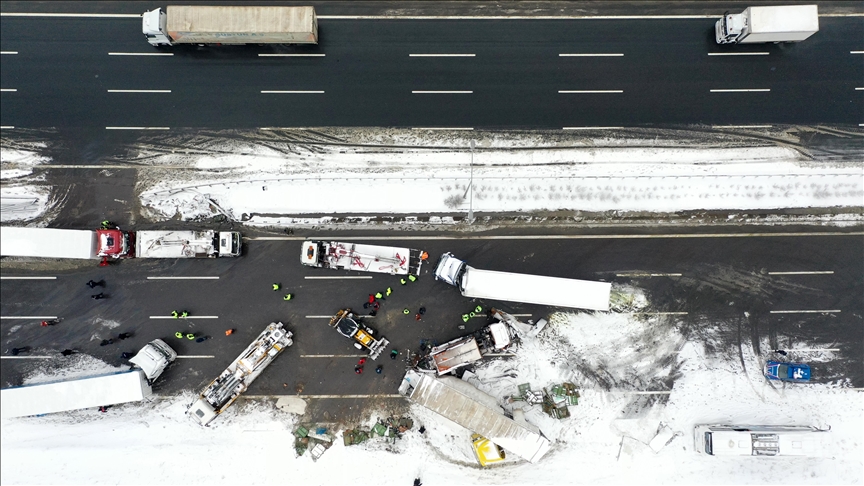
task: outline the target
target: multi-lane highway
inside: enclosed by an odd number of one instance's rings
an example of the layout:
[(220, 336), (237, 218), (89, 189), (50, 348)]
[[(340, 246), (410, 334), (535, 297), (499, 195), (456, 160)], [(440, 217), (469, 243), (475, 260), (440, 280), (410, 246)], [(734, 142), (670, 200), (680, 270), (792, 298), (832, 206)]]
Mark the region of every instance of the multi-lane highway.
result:
[[(211, 380), (269, 321), (280, 320), (295, 332), (295, 345), (281, 356), (253, 386), (249, 393), (270, 395), (293, 394), (300, 384), (305, 396), (393, 395), (401, 377), (406, 350), (418, 350), (421, 338), (443, 342), (480, 327), (486, 319), (474, 318), (463, 332), (460, 315), (479, 303), (462, 297), (456, 289), (433, 279), (428, 264), (417, 282), (402, 287), (394, 277), (314, 269), (299, 264), (300, 237), (247, 240), (245, 255), (237, 259), (126, 261), (105, 269), (86, 263), (78, 269), (53, 271), (48, 264), (42, 271), (4, 269), (0, 310), (4, 348), (27, 346), (34, 348), (26, 357), (1, 360), (3, 387), (20, 383), (22, 375), (43, 366), (57, 366), (60, 351), (69, 347), (121, 366), (121, 351), (134, 351), (158, 336), (175, 346), (181, 357), (161, 378), (156, 392), (164, 394), (199, 388)], [(862, 322), (862, 239), (860, 233), (825, 235), (806, 234), (702, 235), (667, 234), (528, 237), (423, 238), (402, 241), (381, 237), (384, 244), (397, 242), (429, 251), (434, 256), (449, 250), (479, 268), (611, 281), (644, 290), (649, 305), (639, 312), (673, 313), (664, 317), (688, 340), (705, 343), (713, 351), (734, 361), (741, 346), (766, 356), (775, 348), (805, 341), (813, 353), (834, 358), (817, 364), (813, 379), (823, 383), (846, 381), (857, 388), (863, 385), (861, 343), (864, 338)], [(328, 317), (347, 305), (361, 311), (368, 294), (389, 287), (395, 291), (369, 323), (403, 353), (398, 361), (380, 358), (385, 373), (356, 376), (352, 369), (359, 356), (349, 341), (327, 326)], [(547, 316), (552, 309), (515, 303), (479, 302), (483, 307), (497, 306), (528, 319)], [(92, 301), (85, 281), (106, 279), (108, 300)], [(178, 329), (214, 337), (202, 343), (173, 338)], [(132, 339), (102, 348), (99, 342), (120, 332), (133, 332)], [(270, 288), (275, 281), (297, 296), (288, 302)], [(60, 324), (47, 328), (39, 327), (40, 317), (64, 317)], [(190, 310), (191, 317), (186, 321), (168, 318), (172, 309)], [(422, 321), (414, 321), (413, 313), (422, 305), (428, 309)], [(51, 280), (15, 279), (23, 276), (57, 277)], [(345, 401), (336, 401), (322, 411), (345, 406)], [(223, 330), (237, 328), (236, 334), (226, 337)], [(408, 317), (401, 312), (406, 306), (413, 311)]]
[(374, 126), (488, 128), (563, 128), (662, 125), (832, 124), (857, 126), (864, 122), (864, 16), (823, 8), (819, 33), (801, 44), (718, 46), (712, 38), (715, 16), (709, 7), (672, 18), (633, 14), (631, 18), (524, 17), (484, 19), (476, 16), (448, 18), (446, 9), (427, 17), (329, 15), (321, 12), (319, 45), (275, 48), (268, 46), (154, 49), (142, 38), (140, 17), (127, 13), (132, 6), (117, 8), (127, 16), (104, 17), (104, 6), (91, 17), (12, 16), (27, 6), (13, 3), (0, 19), (0, 86), (3, 90), (0, 122), (4, 127), (129, 129), (301, 127), (318, 126)]

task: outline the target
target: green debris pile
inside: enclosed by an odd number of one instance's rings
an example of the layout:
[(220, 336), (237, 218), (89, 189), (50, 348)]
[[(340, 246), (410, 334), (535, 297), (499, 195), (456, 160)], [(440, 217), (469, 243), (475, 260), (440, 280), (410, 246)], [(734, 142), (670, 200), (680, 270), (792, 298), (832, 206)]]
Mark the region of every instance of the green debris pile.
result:
[(315, 462), (332, 445), (333, 439), (325, 427), (308, 427), (300, 425), (294, 430), (293, 434), (295, 437), (295, 451), (298, 457), (303, 455), (309, 449), (311, 457)]
[(522, 384), (518, 386), (518, 393), (511, 399), (524, 401), (529, 404), (541, 404), (544, 412), (556, 419), (563, 419), (571, 416), (568, 407), (578, 405), (578, 399), (580, 396), (574, 384), (567, 382), (563, 383), (554, 385), (541, 391), (531, 391), (531, 384)]
[(359, 444), (367, 440), (377, 438), (384, 437), (394, 440), (400, 437), (405, 432), (413, 428), (413, 420), (409, 417), (388, 417), (388, 418), (380, 420), (370, 429), (360, 427), (346, 430), (343, 434), (343, 441), (346, 446)]

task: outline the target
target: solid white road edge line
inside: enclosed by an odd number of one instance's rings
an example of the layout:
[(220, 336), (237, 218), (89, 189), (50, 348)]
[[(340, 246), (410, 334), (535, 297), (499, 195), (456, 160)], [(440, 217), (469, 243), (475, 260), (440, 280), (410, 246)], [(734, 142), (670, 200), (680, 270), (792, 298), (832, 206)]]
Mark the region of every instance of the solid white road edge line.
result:
[(711, 127), (714, 129), (738, 129), (759, 128), (771, 128), (773, 125), (728, 125), (722, 126), (716, 125)]
[(154, 127), (132, 126), (127, 127), (115, 126), (108, 126), (105, 130), (169, 130), (169, 127)]
[(841, 313), (841, 310), (837, 309), (827, 309), (825, 310), (786, 310), (770, 311), (771, 314), (785, 314), (806, 313)]
[(623, 129), (624, 127), (617, 126), (619, 127), (611, 126), (605, 127), (599, 126), (595, 126), (597, 127), (562, 127), (563, 130), (600, 130), (619, 129)]
[(616, 276), (621, 277), (657, 277), (682, 276), (682, 273), (623, 273), (621, 274), (616, 274)]
[(834, 271), (790, 271), (786, 272), (768, 272), (769, 275), (809, 275), (834, 274)]
[(472, 131), (475, 129), (471, 127), (412, 127), (411, 130), (428, 130), (432, 131), (441, 130), (468, 131)]
[[(728, 238), (751, 237), (797, 237), (820, 236), (864, 236), (864, 232), (835, 232), (801, 233), (789, 232), (791, 233), (730, 233), (724, 234), (720, 233), (668, 234), (644, 234), (638, 235), (616, 234), (592, 235), (539, 235), (475, 236), (470, 235), (448, 236), (352, 236), (351, 240), (431, 240), (500, 240), (589, 239), (646, 239), (669, 238)], [(277, 241), (281, 240), (288, 241), (307, 241), (307, 237), (280, 237), (243, 237), (247, 241)], [(319, 241), (328, 239), (336, 241), (341, 237), (333, 236), (324, 238), (319, 236)]]

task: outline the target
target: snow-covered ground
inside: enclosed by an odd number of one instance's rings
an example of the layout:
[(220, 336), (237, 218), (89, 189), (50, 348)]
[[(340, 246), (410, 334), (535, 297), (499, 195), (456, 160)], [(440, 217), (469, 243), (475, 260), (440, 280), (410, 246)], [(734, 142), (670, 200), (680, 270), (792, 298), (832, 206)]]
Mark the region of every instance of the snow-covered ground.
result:
[[(512, 459), (483, 470), (474, 461), (466, 430), (422, 408), (411, 406), (416, 427), (393, 445), (379, 439), (346, 448), (339, 438), (317, 463), (308, 456), (294, 457), (292, 427), (303, 419), (276, 408), (271, 400), (242, 400), (208, 428), (200, 428), (183, 414), (193, 394), (115, 407), (105, 414), (90, 410), (2, 422), (2, 461), (0, 480), (4, 484), (410, 484), (414, 477), (421, 477), (425, 485), (486, 484), (859, 484), (864, 482), (864, 393), (835, 384), (773, 385), (760, 376), (762, 358), (744, 349), (745, 369), (736, 356), (708, 355), (699, 343), (685, 341), (665, 317), (640, 317), (624, 314), (567, 314), (556, 314), (538, 339), (522, 343), (515, 359), (490, 361), (477, 369), (478, 386), (504, 405), (520, 383), (530, 383), (535, 390), (568, 380), (580, 386), (580, 405), (570, 407), (571, 417), (560, 421), (543, 414), (538, 405), (526, 409), (526, 420), (540, 427), (553, 444), (551, 452), (535, 465)], [(712, 457), (693, 452), (693, 425), (708, 423), (830, 425), (832, 441), (822, 458), (758, 457)], [(664, 375), (679, 374), (669, 395), (641, 396), (616, 382), (608, 392), (589, 370), (644, 383), (662, 383)], [(662, 422), (677, 435), (657, 453), (647, 446)], [(92, 358), (79, 356), (73, 366), (91, 371), (109, 371)], [(28, 382), (45, 381), (44, 371), (29, 376)], [(428, 430), (422, 435), (416, 430), (421, 423)]]
[(48, 208), (50, 188), (38, 183), (45, 178), (41, 176), (31, 177), (34, 166), (48, 162), (48, 158), (39, 154), (39, 150), (45, 148), (44, 144), (36, 143), (28, 147), (15, 149), (4, 147), (0, 152), (0, 180), (2, 184), (0, 188), (0, 221), (24, 221), (36, 219), (42, 215)]
[(633, 211), (665, 213), (692, 210), (743, 210), (789, 208), (860, 207), (864, 192), (862, 164), (813, 163), (797, 151), (784, 146), (655, 145), (642, 146), (635, 140), (592, 140), (571, 145), (530, 145), (533, 135), (484, 139), (471, 150), (468, 137), (459, 133), (448, 138), (398, 137), (380, 145), (325, 144), (272, 138), (215, 144), (194, 140), (193, 150), (167, 152), (143, 148), (138, 157), (158, 167), (139, 181), (141, 205), (152, 219), (204, 219), (220, 214), (251, 224), (286, 225), (316, 221), (306, 215), (335, 214), (365, 216), (393, 213), (405, 215), (429, 215), (506, 212), (511, 213)]

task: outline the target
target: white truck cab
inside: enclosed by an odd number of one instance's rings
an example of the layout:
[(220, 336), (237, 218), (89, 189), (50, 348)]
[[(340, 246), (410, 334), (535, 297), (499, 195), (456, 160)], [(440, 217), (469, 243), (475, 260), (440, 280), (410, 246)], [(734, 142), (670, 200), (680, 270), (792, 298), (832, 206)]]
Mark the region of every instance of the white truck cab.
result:
[(177, 353), (168, 345), (160, 339), (155, 339), (143, 347), (133, 358), (129, 359), (130, 362), (138, 366), (144, 373), (149, 383), (151, 383), (160, 376), (167, 366), (176, 359)]
[(823, 448), (830, 439), (829, 429), (821, 429), (809, 426), (745, 425), (697, 425), (694, 429), (694, 447), (697, 452), (715, 456), (807, 456), (820, 457), (823, 453)]
[(163, 9), (159, 8), (145, 12), (142, 16), (142, 31), (149, 43), (154, 46), (170, 46), (172, 43), (166, 32), (167, 21), (167, 17)]

